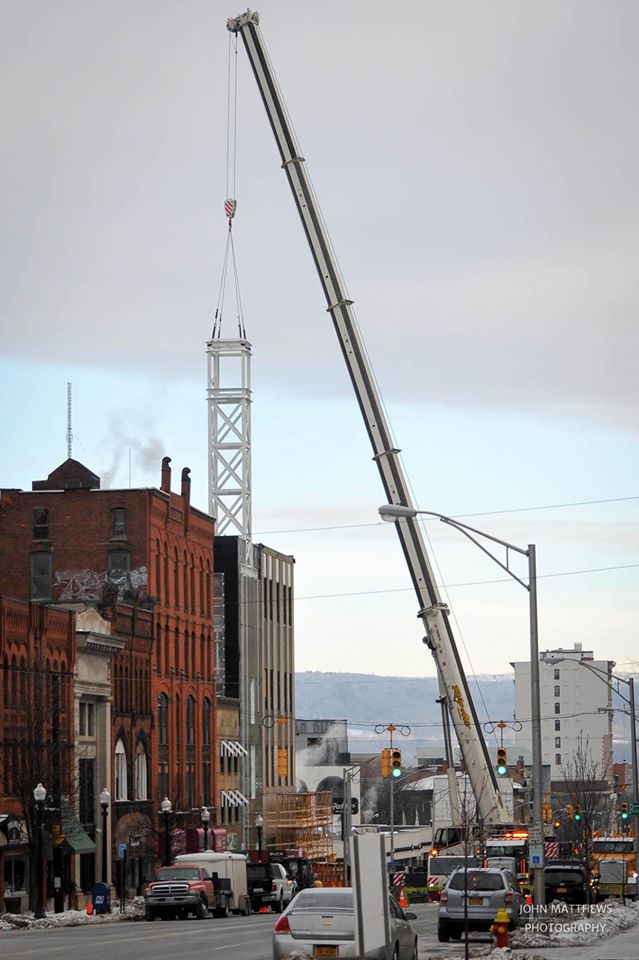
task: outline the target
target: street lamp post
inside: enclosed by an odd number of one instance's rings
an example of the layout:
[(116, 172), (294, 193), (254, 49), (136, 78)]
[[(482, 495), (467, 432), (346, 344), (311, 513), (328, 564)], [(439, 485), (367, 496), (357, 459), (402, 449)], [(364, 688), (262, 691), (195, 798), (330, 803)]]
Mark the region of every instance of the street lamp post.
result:
[(164, 846), (164, 865), (169, 866), (171, 862), (171, 847), (170, 824), (170, 816), (172, 809), (172, 802), (165, 796), (161, 803), (161, 810), (164, 820), (165, 841)]
[(36, 901), (34, 913), (34, 919), (43, 919), (46, 915), (42, 900), (43, 884), (43, 808), (46, 797), (46, 790), (42, 783), (38, 783), (33, 792), (35, 802), (37, 841), (36, 847), (37, 851)]
[(108, 815), (111, 796), (106, 786), (100, 794), (99, 800), (102, 812), (102, 864), (101, 879), (104, 884), (108, 884), (108, 840), (107, 833)]
[(205, 806), (203, 806), (200, 814), (202, 825), (204, 832), (204, 850), (207, 851), (208, 849), (208, 829), (211, 816), (209, 809)]
[(264, 819), (262, 815), (258, 814), (256, 818), (255, 822), (257, 845), (257, 850), (258, 854), (261, 854), (263, 833)]
[[(440, 513), (420, 510), (401, 505), (386, 504), (380, 507), (378, 511), (381, 518), (390, 522), (413, 518), (419, 515), (431, 516), (460, 531), (495, 562), (513, 579), (526, 589), (529, 595), (529, 620), (531, 675), (532, 762), (533, 776), (532, 832), (535, 836), (535, 852), (539, 860), (534, 869), (534, 899), (537, 906), (545, 905), (542, 765), (541, 714), (539, 669), (537, 591), (536, 556), (535, 544), (531, 544), (525, 549), (500, 539)], [(517, 576), (510, 568), (508, 561), (511, 550), (528, 559), (528, 582)], [(490, 541), (504, 547), (506, 551), (506, 563), (492, 553), (477, 537)]]

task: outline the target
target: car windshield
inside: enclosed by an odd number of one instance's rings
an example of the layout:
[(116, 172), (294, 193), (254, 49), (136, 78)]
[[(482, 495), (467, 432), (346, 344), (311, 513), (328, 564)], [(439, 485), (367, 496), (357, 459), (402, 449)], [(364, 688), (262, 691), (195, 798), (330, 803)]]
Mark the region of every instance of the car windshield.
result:
[(306, 889), (297, 894), (293, 902), (293, 910), (301, 910), (326, 909), (331, 910), (336, 909), (353, 910), (353, 897), (351, 889), (345, 889), (333, 888), (329, 890), (323, 889)]
[(501, 874), (470, 870), (467, 874), (467, 878), (465, 880), (464, 871), (459, 871), (452, 876), (449, 882), (449, 889), (464, 891), (465, 887), (469, 890), (487, 890), (491, 891), (504, 889), (504, 882)]
[(181, 880), (196, 880), (200, 879), (200, 873), (197, 868), (189, 867), (173, 867), (159, 870), (156, 874), (155, 879), (157, 881), (178, 879)]
[(584, 882), (584, 875), (582, 871), (578, 869), (546, 869), (546, 875), (545, 879), (546, 883), (580, 883)]

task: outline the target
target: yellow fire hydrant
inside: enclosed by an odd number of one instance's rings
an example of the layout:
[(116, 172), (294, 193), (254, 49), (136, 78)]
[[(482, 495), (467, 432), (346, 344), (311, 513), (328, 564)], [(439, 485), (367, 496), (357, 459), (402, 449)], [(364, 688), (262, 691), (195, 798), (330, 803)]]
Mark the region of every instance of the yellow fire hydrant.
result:
[(510, 920), (506, 908), (502, 907), (497, 912), (494, 922), (490, 929), (495, 938), (497, 947), (508, 947), (508, 928)]

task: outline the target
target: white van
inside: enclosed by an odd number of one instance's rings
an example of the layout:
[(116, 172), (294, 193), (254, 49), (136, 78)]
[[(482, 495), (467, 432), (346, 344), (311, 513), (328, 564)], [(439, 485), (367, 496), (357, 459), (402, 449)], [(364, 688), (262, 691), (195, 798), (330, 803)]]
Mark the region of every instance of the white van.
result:
[(175, 862), (179, 864), (196, 864), (203, 867), (213, 880), (216, 890), (227, 892), (226, 903), (226, 912), (242, 913), (249, 916), (251, 912), (250, 898), (247, 894), (247, 884), (246, 855), (225, 852), (203, 851), (199, 853), (183, 854), (176, 857)]

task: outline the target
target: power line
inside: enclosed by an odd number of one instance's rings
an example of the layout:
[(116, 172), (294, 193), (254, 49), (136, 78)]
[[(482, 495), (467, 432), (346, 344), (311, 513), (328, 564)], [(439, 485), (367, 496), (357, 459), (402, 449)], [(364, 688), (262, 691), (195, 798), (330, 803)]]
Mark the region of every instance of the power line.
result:
[[(462, 519), (477, 518), (515, 513), (536, 511), (623, 502), (639, 500), (639, 495), (623, 497), (549, 504), (471, 513), (451, 514), (451, 519)], [(353, 529), (388, 525), (385, 521), (381, 521), (350, 524), (345, 524), (303, 528), (297, 528), (265, 531), (261, 531), (255, 536), (265, 536), (269, 535)]]

